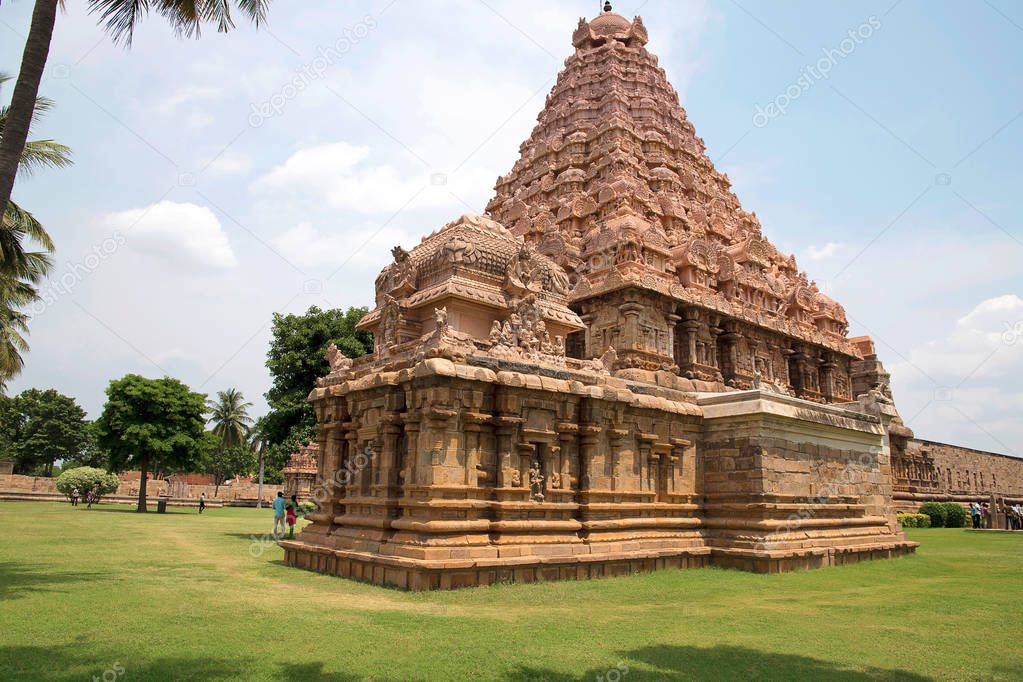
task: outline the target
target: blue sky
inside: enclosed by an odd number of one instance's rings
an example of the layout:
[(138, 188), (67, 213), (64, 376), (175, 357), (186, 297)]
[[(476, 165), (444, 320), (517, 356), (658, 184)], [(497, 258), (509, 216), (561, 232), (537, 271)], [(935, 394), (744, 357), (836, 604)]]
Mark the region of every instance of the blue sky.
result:
[[(76, 0), (59, 19), (43, 91), (58, 107), (34, 132), (74, 147), (75, 168), (20, 180), (14, 197), (41, 218), (60, 246), (47, 302), (36, 311), (25, 372), (11, 388), (52, 387), (74, 396), (96, 417), (107, 382), (128, 372), (176, 376), (205, 393), (237, 386), (263, 411), (269, 380), (264, 364), (271, 313), (371, 303), (373, 281), (395, 243), (407, 246), (461, 213), (482, 211), (497, 176), (511, 167), (562, 64), (578, 17), (595, 15), (598, 2), (459, 0), (322, 3), (276, 0), (266, 31), (244, 26), (226, 36), (211, 32), (198, 41), (178, 40), (157, 16), (144, 23), (130, 52), (112, 45)], [(1023, 298), (1023, 240), (1020, 160), (1023, 149), (1023, 7), (1005, 0), (951, 2), (915, 0), (852, 3), (648, 0), (615, 3), (616, 12), (643, 15), (651, 43), (716, 165), (730, 175), (745, 209), (757, 212), (769, 237), (847, 308), (854, 334), (871, 334), (890, 372), (899, 409), (919, 436), (1023, 456)], [(0, 8), (0, 69), (16, 72), (32, 4), (20, 1)], [(771, 103), (785, 105), (783, 114), (757, 118)], [(829, 58), (827, 78), (816, 69)]]

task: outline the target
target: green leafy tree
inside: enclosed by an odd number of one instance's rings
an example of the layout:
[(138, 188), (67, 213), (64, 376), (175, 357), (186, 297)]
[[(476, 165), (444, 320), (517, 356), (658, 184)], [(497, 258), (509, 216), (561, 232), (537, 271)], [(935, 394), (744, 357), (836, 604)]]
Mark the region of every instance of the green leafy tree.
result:
[(89, 443), (89, 424), (84, 411), (73, 398), (52, 390), (29, 389), (13, 398), (5, 398), (0, 405), (0, 447), (10, 459), (14, 459), (16, 472), (52, 476), (55, 461), (73, 459), (82, 455)]
[(80, 453), (66, 460), (62, 464), (63, 470), (84, 466), (105, 469), (109, 468), (109, 454), (99, 443), (97, 429), (95, 422), (88, 423), (86, 444)]
[(102, 414), (97, 423), (99, 445), (108, 451), (111, 467), (116, 471), (137, 468), (141, 473), (137, 512), (146, 512), (147, 475), (154, 470), (195, 470), (201, 457), (205, 418), (206, 394), (191, 392), (185, 384), (173, 378), (149, 379), (131, 373), (121, 379), (112, 381), (107, 390), (107, 400)]
[(200, 464), (200, 472), (213, 475), (215, 484), (215, 496), (219, 493), (219, 487), (228, 480), (240, 475), (250, 475), (256, 466), (256, 455), (247, 444), (234, 445), (225, 447), (219, 437), (212, 432), (206, 432), (203, 447), (203, 454)]
[[(40, 85), (47, 60), (56, 19), (58, 5), (63, 5), (63, 0), (35, 0), (34, 10), (10, 107), (10, 114), (6, 133), (0, 140), (0, 215), (4, 214), (12, 192), (20, 161), (34, 115)], [(130, 45), (136, 27), (151, 10), (161, 15), (179, 35), (199, 37), (202, 27), (213, 25), (223, 33), (234, 27), (230, 0), (86, 0), (90, 11), (99, 15), (101, 22), (114, 41)], [(258, 26), (265, 21), (269, 0), (235, 0), (234, 6)]]
[(271, 447), (293, 439), (297, 429), (304, 429), (307, 433), (315, 423), (315, 417), (307, 398), (317, 379), (327, 374), (329, 367), (324, 357), (327, 347), (332, 343), (348, 356), (354, 358), (373, 352), (372, 335), (364, 331), (356, 331), (355, 326), (368, 312), (366, 308), (350, 308), (346, 311), (336, 310), (322, 310), (314, 306), (302, 315), (274, 315), (271, 344), (266, 365), (272, 377), (272, 385), (266, 396), (270, 409), (263, 426), (264, 434)]
[(57, 490), (69, 498), (79, 498), (87, 503), (88, 507), (99, 502), (102, 497), (116, 492), (120, 484), (119, 478), (114, 474), (101, 469), (89, 467), (78, 467), (62, 473), (58, 478), (56, 484)]

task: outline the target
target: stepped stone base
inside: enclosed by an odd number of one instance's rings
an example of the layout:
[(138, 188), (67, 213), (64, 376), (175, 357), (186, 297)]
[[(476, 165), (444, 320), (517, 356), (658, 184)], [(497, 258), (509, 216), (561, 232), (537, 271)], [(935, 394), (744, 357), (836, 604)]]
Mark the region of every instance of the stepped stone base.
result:
[(819, 549), (783, 555), (766, 552), (745, 552), (697, 547), (684, 550), (671, 550), (613, 554), (588, 554), (565, 556), (529, 556), (499, 560), (425, 561), (376, 555), (308, 545), (294, 541), (281, 541), (288, 565), (327, 574), (403, 589), (416, 591), (483, 586), (499, 583), (529, 583), (559, 580), (577, 580), (619, 576), (664, 569), (682, 569), (718, 566), (760, 573), (776, 573), (849, 564), (865, 560), (893, 558), (914, 552), (918, 544), (903, 541), (834, 549)]

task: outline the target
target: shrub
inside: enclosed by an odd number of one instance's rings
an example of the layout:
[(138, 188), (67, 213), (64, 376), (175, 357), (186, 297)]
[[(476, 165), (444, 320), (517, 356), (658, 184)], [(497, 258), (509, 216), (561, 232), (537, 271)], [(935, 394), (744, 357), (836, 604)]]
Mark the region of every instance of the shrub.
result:
[(942, 505), (946, 511), (946, 515), (945, 526), (952, 528), (961, 528), (966, 526), (968, 516), (965, 509), (962, 504), (955, 502), (947, 502)]
[(914, 514), (904, 513), (897, 514), (897, 519), (903, 528), (927, 528), (931, 526), (931, 517), (926, 514), (922, 514), (918, 513)]
[(945, 526), (947, 511), (943, 503), (931, 502), (923, 503), (917, 513), (928, 515), (930, 518), (930, 527), (939, 528)]
[(120, 484), (120, 480), (116, 475), (97, 468), (87, 467), (79, 467), (63, 472), (58, 478), (56, 484), (57, 490), (69, 498), (77, 497), (90, 506), (94, 503), (98, 503), (103, 496), (116, 492)]

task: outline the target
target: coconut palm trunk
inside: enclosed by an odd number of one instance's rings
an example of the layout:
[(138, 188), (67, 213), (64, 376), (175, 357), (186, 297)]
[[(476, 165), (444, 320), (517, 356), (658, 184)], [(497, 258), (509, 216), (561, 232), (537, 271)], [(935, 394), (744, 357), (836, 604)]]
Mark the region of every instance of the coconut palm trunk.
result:
[(15, 86), (3, 135), (0, 139), (0, 215), (4, 215), (13, 190), (16, 175), (29, 132), (40, 84), (48, 56), (59, 0), (36, 0), (34, 7), (30, 29), (23, 54), (19, 75)]

